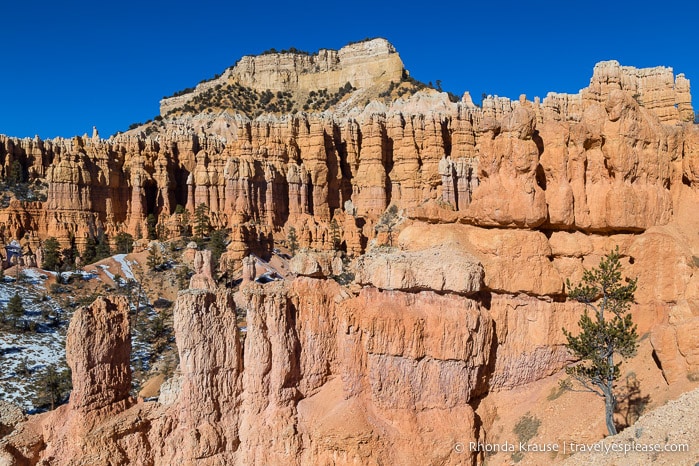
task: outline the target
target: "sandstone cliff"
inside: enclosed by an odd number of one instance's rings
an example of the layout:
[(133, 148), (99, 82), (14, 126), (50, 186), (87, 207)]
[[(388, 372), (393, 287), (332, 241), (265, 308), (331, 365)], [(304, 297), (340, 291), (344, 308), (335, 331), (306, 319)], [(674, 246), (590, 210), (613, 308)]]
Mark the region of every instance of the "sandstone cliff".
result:
[[(14, 202), (0, 211), (0, 225), (8, 237), (28, 236), (31, 245), (52, 234), (65, 244), (73, 237), (79, 246), (100, 232), (145, 231), (145, 217), (151, 213), (176, 236), (183, 208), (207, 204), (214, 226), (230, 229), (232, 238), (223, 259), (245, 267), (246, 284), (235, 300), (215, 287), (209, 257), (196, 252), (193, 289), (178, 298), (175, 322), (182, 377), (171, 382), (162, 403), (135, 403), (124, 390), (128, 326), (123, 305), (104, 300), (75, 315), (68, 349), (77, 389), (68, 407), (31, 419), (0, 443), (1, 458), (7, 461), (77, 463), (79, 458), (115, 457), (114, 464), (464, 464), (478, 463), (482, 457), (453, 450), (456, 442), (494, 438), (498, 416), (509, 408), (488, 402), (533, 387), (570, 363), (561, 329), (574, 327), (582, 308), (565, 301), (565, 279), (577, 280), (605, 254), (619, 244), (626, 274), (640, 278), (633, 314), (647, 346), (638, 363), (656, 369), (668, 387), (693, 381), (699, 371), (699, 286), (696, 206), (699, 199), (699, 130), (693, 120), (688, 80), (666, 68), (637, 69), (606, 61), (596, 66), (589, 86), (576, 95), (550, 94), (542, 100), (486, 98), (478, 109), (467, 94), (457, 103), (430, 89), (386, 102), (378, 100), (336, 112), (263, 115), (252, 120), (239, 114), (166, 118), (159, 132), (148, 135), (137, 130), (105, 140), (96, 137), (46, 141), (0, 137), (0, 173), (7, 177), (12, 163), (18, 160), (30, 178), (48, 183), (46, 202)], [(389, 43), (374, 41), (312, 56), (277, 54), (246, 58), (217, 80), (240, 80), (264, 90), (337, 85), (347, 78), (356, 87), (392, 82), (402, 64)], [(255, 274), (248, 253), (267, 254), (293, 225), (303, 248), (330, 251), (338, 234), (341, 247), (353, 259), (354, 282), (345, 287), (326, 277), (339, 274), (332, 252), (315, 252), (294, 258), (290, 266), (298, 278), (263, 285), (249, 283)], [(402, 219), (389, 239), (381, 228), (388, 205), (396, 205)], [(179, 105), (224, 81), (214, 81), (163, 105)], [(236, 322), (237, 307), (248, 312), (244, 343)], [(118, 331), (104, 339), (105, 322)], [(87, 355), (92, 343), (100, 350)]]
[(160, 103), (160, 112), (162, 116), (185, 105), (208, 90), (231, 83), (235, 83), (257, 91), (284, 91), (307, 92), (320, 89), (337, 89), (349, 82), (354, 88), (367, 88), (382, 83), (399, 82), (403, 75), (403, 64), (393, 46), (384, 39), (373, 39), (348, 45), (338, 50), (322, 49), (313, 54), (298, 52), (271, 52), (256, 56), (244, 56), (232, 67), (225, 70), (220, 77), (199, 84), (192, 91), (179, 96), (164, 98)]
[[(673, 82), (671, 69), (638, 70), (609, 62), (596, 67), (590, 86), (580, 92), (576, 106), (534, 102), (485, 99), (482, 109), (472, 106), (469, 98), (457, 103), (437, 99), (436, 91), (423, 91), (390, 104), (356, 109), (351, 115), (307, 114), (260, 117), (253, 121), (241, 116), (227, 120), (225, 136), (215, 129), (197, 129), (185, 120), (172, 120), (160, 133), (146, 137), (132, 132), (105, 140), (98, 137), (49, 140), (0, 138), (1, 172), (7, 177), (11, 164), (18, 160), (31, 180), (44, 180), (48, 185), (46, 202), (12, 202), (0, 215), (6, 236), (19, 237), (29, 232), (33, 246), (50, 234), (65, 244), (74, 236), (80, 248), (88, 236), (145, 230), (145, 216), (152, 214), (171, 231), (176, 231), (176, 205), (192, 210), (201, 203), (208, 205), (215, 226), (232, 228), (241, 260), (253, 240), (293, 224), (301, 232), (302, 246), (328, 247), (328, 223), (333, 217), (342, 220), (344, 240), (358, 252), (373, 235), (372, 224), (390, 203), (411, 210), (411, 216), (430, 221), (459, 221), (476, 225), (610, 233), (643, 230), (670, 222), (675, 214), (676, 201), (684, 186), (693, 186), (697, 128), (680, 122), (691, 119), (687, 80), (679, 76)], [(347, 204), (354, 219), (341, 217)]]
[(251, 285), (243, 289), (241, 299), (248, 313), (247, 335), (243, 348), (236, 322), (236, 310), (231, 294), (196, 290), (180, 293), (175, 310), (175, 330), (180, 356), (180, 387), (170, 404), (137, 403), (129, 397), (124, 362), (128, 360), (128, 325), (125, 302), (102, 300), (76, 313), (71, 323), (67, 355), (73, 369), (74, 389), (69, 406), (34, 418), (0, 442), (1, 459), (8, 464), (230, 464), (315, 464), (327, 462), (377, 464), (394, 457), (401, 464), (445, 462), (456, 465), (460, 459), (447, 441), (466, 434), (475, 438), (479, 430), (473, 403), (487, 390), (493, 335), (491, 318), (478, 302), (459, 296), (439, 296), (432, 292), (386, 294), (370, 288), (353, 298), (336, 283), (300, 278), (289, 284)]

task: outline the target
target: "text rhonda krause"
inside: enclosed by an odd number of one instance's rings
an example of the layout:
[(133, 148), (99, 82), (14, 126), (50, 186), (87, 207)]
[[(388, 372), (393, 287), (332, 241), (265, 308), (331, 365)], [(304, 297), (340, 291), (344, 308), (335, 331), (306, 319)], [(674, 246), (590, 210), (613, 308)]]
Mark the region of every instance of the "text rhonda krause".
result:
[(506, 441), (502, 443), (493, 443), (469, 442), (468, 447), (470, 452), (485, 452), (489, 453), (508, 452), (553, 452), (574, 453), (582, 452), (621, 453), (627, 454), (633, 452), (689, 452), (689, 444), (647, 444), (634, 442), (619, 444), (604, 444), (600, 443), (590, 444), (585, 444), (573, 442), (555, 443), (527, 443), (525, 442), (513, 443)]

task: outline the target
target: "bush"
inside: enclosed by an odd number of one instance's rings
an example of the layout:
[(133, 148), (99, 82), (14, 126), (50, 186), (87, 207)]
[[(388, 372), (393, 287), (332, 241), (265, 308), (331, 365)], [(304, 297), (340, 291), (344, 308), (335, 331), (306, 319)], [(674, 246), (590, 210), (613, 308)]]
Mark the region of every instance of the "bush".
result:
[(132, 252), (133, 248), (134, 238), (129, 233), (121, 232), (115, 237), (116, 247), (116, 252), (119, 254), (127, 254)]
[(46, 270), (53, 270), (57, 271), (60, 267), (60, 245), (56, 238), (52, 237), (48, 237), (43, 243), (42, 247), (43, 253), (42, 269)]
[(70, 369), (52, 366), (48, 366), (39, 376), (36, 383), (37, 387), (36, 397), (34, 402), (36, 406), (49, 407), (52, 411), (57, 406), (66, 402), (69, 393), (72, 387)]
[(513, 432), (521, 443), (527, 443), (537, 435), (541, 422), (536, 416), (531, 415), (531, 413), (527, 413), (521, 417), (513, 428)]
[[(520, 443), (525, 444), (537, 435), (541, 422), (538, 418), (527, 412), (525, 415), (521, 417), (513, 429), (513, 432), (517, 437)], [(519, 462), (523, 457), (523, 452), (519, 451), (512, 454), (512, 458), (515, 463)]]

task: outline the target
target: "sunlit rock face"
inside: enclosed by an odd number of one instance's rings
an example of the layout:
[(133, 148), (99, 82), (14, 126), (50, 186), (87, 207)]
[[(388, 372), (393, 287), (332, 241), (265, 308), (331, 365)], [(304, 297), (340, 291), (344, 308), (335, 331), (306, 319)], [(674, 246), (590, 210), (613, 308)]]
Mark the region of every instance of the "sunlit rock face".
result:
[[(0, 460), (12, 464), (106, 464), (106, 458), (116, 464), (474, 464), (476, 453), (454, 451), (454, 443), (492, 438), (489, 398), (513, 395), (553, 375), (570, 363), (562, 328), (574, 328), (583, 308), (565, 300), (565, 279), (574, 281), (618, 245), (626, 274), (640, 280), (632, 315), (651, 346), (645, 357), (671, 385), (699, 372), (698, 278), (699, 129), (694, 125), (688, 79), (667, 68), (636, 69), (605, 61), (596, 66), (589, 86), (576, 94), (549, 94), (544, 98), (512, 100), (490, 96), (477, 108), (466, 93), (458, 103), (430, 88), (387, 101), (377, 96), (405, 76), (394, 48), (381, 39), (315, 55), (274, 54), (244, 58), (236, 67), (185, 95), (162, 101), (163, 122), (153, 134), (138, 128), (105, 140), (98, 137), (51, 140), (0, 138), (1, 172), (6, 177), (17, 160), (32, 180), (46, 181), (46, 200), (12, 202), (0, 211), (4, 232), (35, 248), (48, 235), (81, 248), (89, 236), (144, 231), (150, 214), (176, 237), (186, 215), (204, 203), (214, 228), (227, 228), (230, 241), (219, 265), (243, 270), (243, 285), (235, 296), (217, 285), (210, 253), (192, 247), (183, 255), (195, 271), (190, 288), (178, 296), (173, 320), (180, 363), (178, 376), (166, 383), (160, 402), (138, 402), (130, 397), (128, 305), (123, 299), (105, 298), (75, 312), (68, 335), (67, 358), (73, 370), (74, 391), (69, 404), (20, 424), (0, 442)], [(165, 117), (169, 112), (221, 83), (238, 82), (259, 90), (295, 91), (352, 84), (353, 93), (330, 111), (247, 117), (235, 112)], [(285, 279), (260, 285), (254, 281), (262, 268), (254, 255), (267, 257), (293, 227), (302, 251), (289, 261)], [(245, 333), (236, 322), (243, 310), (246, 315)]]

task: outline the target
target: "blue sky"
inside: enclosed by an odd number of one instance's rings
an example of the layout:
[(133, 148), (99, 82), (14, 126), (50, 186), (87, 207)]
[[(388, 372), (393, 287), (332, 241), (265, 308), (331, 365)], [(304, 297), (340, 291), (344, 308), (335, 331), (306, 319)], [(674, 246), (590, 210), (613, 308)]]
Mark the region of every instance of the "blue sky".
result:
[(2, 2), (0, 18), (0, 133), (21, 137), (37, 135), (43, 138), (88, 133), (95, 124), (103, 137), (157, 115), (160, 98), (221, 72), (243, 55), (258, 53), (273, 47), (279, 49), (291, 47), (312, 51), (322, 48), (336, 48), (366, 37), (384, 37), (393, 42), (411, 75), (424, 82), (441, 80), (444, 89), (460, 94), (467, 89), (477, 102), (484, 93), (516, 98), (521, 94), (544, 96), (548, 91), (575, 92), (588, 84), (595, 62), (615, 58), (623, 64), (640, 67), (661, 65), (673, 67), (676, 73), (683, 73), (699, 87), (699, 56), (696, 46), (699, 7), (688, 1), (662, 2), (567, 1), (431, 2), (394, 2), (357, 0), (349, 2), (246, 2), (203, 0), (196, 2), (130, 1), (29, 1)]

